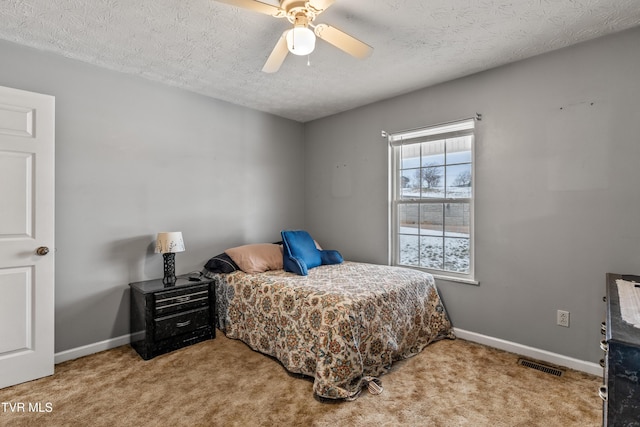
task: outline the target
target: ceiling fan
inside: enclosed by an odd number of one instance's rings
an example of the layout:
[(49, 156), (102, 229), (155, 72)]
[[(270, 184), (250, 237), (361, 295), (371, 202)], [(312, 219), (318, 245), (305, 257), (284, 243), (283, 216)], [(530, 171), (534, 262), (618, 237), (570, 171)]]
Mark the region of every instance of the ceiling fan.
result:
[(364, 59), (372, 53), (373, 48), (359, 40), (327, 24), (312, 24), (316, 17), (331, 6), (336, 0), (310, 0), (306, 1), (292, 0), (280, 0), (280, 7), (254, 0), (215, 0), (221, 2), (280, 18), (286, 18), (294, 27), (284, 31), (262, 69), (265, 73), (273, 73), (278, 71), (289, 52), (298, 55), (308, 55), (314, 50), (316, 37), (321, 39), (357, 58)]

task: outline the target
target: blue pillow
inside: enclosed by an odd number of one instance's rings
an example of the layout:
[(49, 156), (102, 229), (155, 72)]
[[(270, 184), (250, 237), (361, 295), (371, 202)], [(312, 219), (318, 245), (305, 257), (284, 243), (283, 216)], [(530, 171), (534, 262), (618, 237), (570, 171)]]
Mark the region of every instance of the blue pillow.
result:
[(295, 273), (299, 275), (307, 275), (309, 269), (325, 264), (338, 264), (343, 262), (343, 259), (339, 252), (334, 250), (318, 250), (312, 237), (305, 230), (283, 230), (281, 234), (283, 241), (283, 266), (286, 271)]

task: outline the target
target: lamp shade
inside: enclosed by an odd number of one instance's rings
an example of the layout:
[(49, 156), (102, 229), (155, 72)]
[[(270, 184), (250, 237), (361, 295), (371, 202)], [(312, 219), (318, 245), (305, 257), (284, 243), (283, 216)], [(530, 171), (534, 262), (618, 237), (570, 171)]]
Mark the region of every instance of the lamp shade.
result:
[(293, 54), (302, 56), (310, 54), (315, 48), (316, 37), (313, 31), (304, 26), (296, 26), (286, 34), (286, 38), (288, 50)]
[(161, 232), (157, 234), (156, 246), (155, 253), (172, 253), (181, 252), (185, 251), (185, 247), (182, 236), (182, 232)]

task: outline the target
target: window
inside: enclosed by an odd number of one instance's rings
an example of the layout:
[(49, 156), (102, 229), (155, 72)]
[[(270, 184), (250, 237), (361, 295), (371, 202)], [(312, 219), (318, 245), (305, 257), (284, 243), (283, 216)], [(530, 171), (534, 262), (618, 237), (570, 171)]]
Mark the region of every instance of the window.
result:
[(391, 259), (393, 264), (427, 269), (435, 275), (473, 281), (473, 183), (474, 133), (475, 119), (468, 120), (388, 135), (390, 148), (391, 230)]

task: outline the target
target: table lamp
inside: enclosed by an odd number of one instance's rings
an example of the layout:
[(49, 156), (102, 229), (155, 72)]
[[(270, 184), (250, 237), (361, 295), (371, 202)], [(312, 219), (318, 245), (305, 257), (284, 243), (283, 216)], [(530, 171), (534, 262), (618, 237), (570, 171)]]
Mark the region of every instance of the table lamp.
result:
[(155, 253), (163, 253), (164, 263), (164, 274), (163, 283), (167, 285), (172, 285), (176, 283), (175, 268), (175, 253), (185, 251), (185, 248), (181, 232), (161, 232), (157, 234), (156, 246)]

